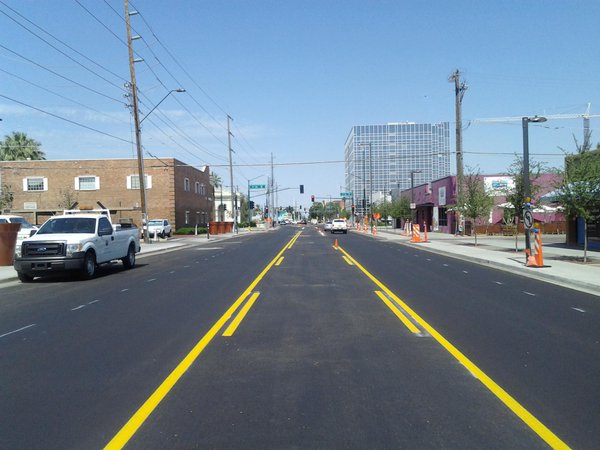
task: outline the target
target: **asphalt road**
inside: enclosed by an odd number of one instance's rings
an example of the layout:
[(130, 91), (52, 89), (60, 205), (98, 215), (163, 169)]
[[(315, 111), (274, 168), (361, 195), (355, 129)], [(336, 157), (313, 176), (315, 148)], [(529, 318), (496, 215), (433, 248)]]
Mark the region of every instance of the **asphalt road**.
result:
[(0, 449), (11, 449), (153, 448), (541, 448), (567, 446), (596, 449), (600, 444), (600, 326), (600, 305), (592, 296), (356, 234), (323, 236), (314, 228), (283, 227), (279, 231), (247, 236), (140, 259), (135, 270), (124, 271), (119, 264), (101, 270), (99, 277), (88, 282), (61, 277), (0, 289)]

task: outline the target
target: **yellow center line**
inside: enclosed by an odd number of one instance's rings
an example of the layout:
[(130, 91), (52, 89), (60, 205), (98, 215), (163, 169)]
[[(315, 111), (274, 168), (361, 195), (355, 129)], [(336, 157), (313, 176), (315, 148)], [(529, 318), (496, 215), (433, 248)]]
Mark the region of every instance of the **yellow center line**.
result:
[(350, 266), (354, 265), (352, 261), (346, 256), (344, 254), (343, 259), (349, 264), (347, 265), (352, 265)]
[(388, 307), (402, 322), (412, 333), (417, 334), (421, 332), (391, 301), (380, 291), (374, 291), (375, 293)]
[(287, 249), (291, 249), (298, 238), (300, 234), (303, 231), (299, 231), (292, 239), (287, 247)]
[(370, 279), (384, 292), (395, 301), (420, 325), (435, 339), (453, 356), (462, 364), (490, 391), (528, 426), (536, 433), (550, 446), (555, 449), (568, 449), (569, 447), (557, 436), (516, 400), (486, 374), (467, 357), (455, 347), (414, 311), (345, 251), (339, 246), (339, 250), (343, 253)]
[(279, 266), (282, 262), (284, 259), (284, 258), (282, 255), (275, 264), (275, 266)]
[[(184, 374), (195, 361), (210, 342), (262, 279), (288, 247), (289, 242), (269, 263), (263, 270), (230, 307), (217, 321), (168, 376), (134, 414), (105, 447), (105, 449), (119, 449), (123, 448), (166, 396)], [(303, 231), (298, 231), (294, 237), (290, 242), (297, 238)]]
[(231, 323), (226, 329), (222, 335), (222, 336), (229, 337), (233, 335), (237, 328), (248, 312), (260, 294), (259, 292), (254, 292), (248, 301), (244, 305), (233, 321)]

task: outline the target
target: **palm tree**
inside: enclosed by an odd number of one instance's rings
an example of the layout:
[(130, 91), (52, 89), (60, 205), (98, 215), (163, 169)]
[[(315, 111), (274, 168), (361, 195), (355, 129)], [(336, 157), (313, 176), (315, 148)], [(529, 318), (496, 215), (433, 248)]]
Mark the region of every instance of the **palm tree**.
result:
[(213, 172), (213, 173), (210, 174), (210, 183), (213, 187), (213, 192), (216, 188), (220, 187), (221, 189), (221, 198), (220, 205), (218, 209), (220, 217), (217, 217), (217, 220), (223, 221), (224, 220), (223, 215), (224, 211), (223, 210), (223, 203), (222, 182), (221, 177), (217, 174)]
[(26, 133), (22, 132), (12, 132), (12, 135), (6, 135), (4, 140), (0, 142), (0, 160), (5, 161), (10, 161), (25, 160), (29, 159), (34, 160), (46, 160), (44, 152), (40, 149), (41, 143), (32, 139), (27, 137)]

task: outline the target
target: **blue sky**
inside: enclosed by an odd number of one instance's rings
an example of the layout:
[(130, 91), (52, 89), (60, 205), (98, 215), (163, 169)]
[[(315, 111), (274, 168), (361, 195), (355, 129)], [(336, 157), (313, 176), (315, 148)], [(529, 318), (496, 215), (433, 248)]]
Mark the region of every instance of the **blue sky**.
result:
[[(598, 24), (599, 1), (386, 1), (325, 0), (271, 1), (253, 0), (187, 1), (132, 0), (131, 8), (142, 14), (131, 18), (133, 29), (145, 39), (134, 42), (136, 53), (145, 60), (135, 65), (144, 115), (172, 89), (183, 87), (188, 92), (170, 95), (144, 122), (142, 143), (149, 156), (172, 156), (195, 166), (210, 165), (228, 186), (226, 115), (233, 117), (234, 183), (244, 190), (248, 182), (266, 183), (271, 153), (274, 157), (276, 181), (283, 190), (279, 196), (279, 204), (308, 205), (311, 193), (320, 197), (337, 196), (345, 178), (342, 161), (344, 141), (353, 125), (395, 122), (450, 122), (454, 129), (454, 89), (447, 77), (458, 68), (469, 87), (463, 100), (463, 143), (465, 165), (489, 174), (503, 172), (522, 151), (521, 122), (479, 124), (474, 119), (530, 115), (582, 114), (590, 102), (593, 112), (600, 112)], [(129, 79), (123, 0), (0, 0), (0, 135), (19, 130), (40, 141), (48, 159), (135, 157), (130, 113), (125, 107), (123, 83)], [(532, 158), (557, 168), (562, 166), (561, 147), (573, 151), (573, 133), (581, 142), (582, 120), (554, 120), (529, 127)], [(77, 61), (71, 60), (14, 22), (13, 18)], [(591, 119), (593, 145), (600, 141), (597, 118)], [(74, 124), (39, 111), (41, 110), (80, 124)], [(300, 196), (297, 186), (305, 185), (305, 194)]]

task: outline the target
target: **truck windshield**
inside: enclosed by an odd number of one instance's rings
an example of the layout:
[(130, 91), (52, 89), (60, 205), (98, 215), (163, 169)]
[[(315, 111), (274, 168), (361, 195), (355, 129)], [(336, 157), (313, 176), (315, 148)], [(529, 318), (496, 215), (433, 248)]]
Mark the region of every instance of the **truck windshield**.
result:
[(96, 219), (92, 218), (81, 218), (72, 217), (68, 218), (63, 218), (51, 219), (44, 223), (37, 234), (47, 234), (70, 233), (95, 233), (95, 229)]
[(161, 220), (151, 220), (148, 222), (148, 226), (161, 226), (163, 225), (163, 221)]

